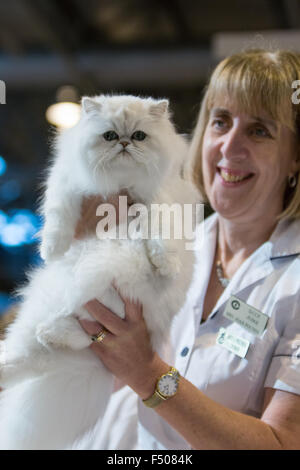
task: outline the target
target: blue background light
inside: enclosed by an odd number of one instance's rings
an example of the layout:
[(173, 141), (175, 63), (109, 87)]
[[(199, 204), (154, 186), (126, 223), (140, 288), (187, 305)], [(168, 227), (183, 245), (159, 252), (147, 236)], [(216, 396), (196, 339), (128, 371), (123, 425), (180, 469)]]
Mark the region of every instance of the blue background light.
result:
[(0, 199), (2, 203), (5, 203), (10, 202), (15, 200), (19, 197), (21, 193), (21, 189), (20, 184), (17, 180), (13, 179), (11, 179), (1, 184), (0, 191)]
[(40, 220), (38, 216), (28, 209), (18, 209), (20, 210), (15, 210), (9, 215), (0, 210), (0, 243), (5, 247), (15, 247), (27, 244), (35, 243), (37, 240), (35, 237), (40, 227)]
[(0, 234), (2, 229), (8, 222), (8, 216), (4, 211), (0, 210)]
[(7, 166), (6, 162), (2, 156), (0, 156), (0, 176), (1, 176), (6, 172)]

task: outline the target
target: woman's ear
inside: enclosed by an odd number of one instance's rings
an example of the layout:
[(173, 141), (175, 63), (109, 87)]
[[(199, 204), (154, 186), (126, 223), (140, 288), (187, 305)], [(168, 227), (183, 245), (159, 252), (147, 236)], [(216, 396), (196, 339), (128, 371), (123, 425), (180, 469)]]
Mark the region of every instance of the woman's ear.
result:
[(295, 143), (294, 144), (294, 148), (295, 154), (293, 159), (292, 160), (290, 168), (290, 173), (288, 174), (294, 174), (300, 171), (300, 136), (299, 138), (297, 134), (296, 136), (293, 137), (297, 139)]
[(294, 168), (295, 166), (294, 170), (295, 172), (299, 172), (300, 170), (300, 143), (299, 141), (297, 148), (297, 153), (294, 163)]

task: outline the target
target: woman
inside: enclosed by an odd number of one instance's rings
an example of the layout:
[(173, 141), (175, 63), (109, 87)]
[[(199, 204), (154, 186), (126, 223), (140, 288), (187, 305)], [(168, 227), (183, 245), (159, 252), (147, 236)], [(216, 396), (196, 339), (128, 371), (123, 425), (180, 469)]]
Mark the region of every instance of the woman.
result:
[[(300, 185), (298, 177), (300, 166), (300, 106), (292, 102), (293, 82), (300, 79), (300, 58), (295, 54), (283, 51), (273, 52), (254, 50), (229, 57), (219, 64), (213, 74), (205, 94), (191, 147), (191, 153), (194, 160), (194, 179), (216, 213), (204, 221), (204, 241), (197, 250), (194, 276), (185, 305), (174, 320), (168, 351), (153, 353), (142, 315), (142, 307), (125, 299), (126, 317), (123, 321), (97, 301), (92, 299), (86, 306), (96, 322), (81, 322), (87, 334), (96, 335), (106, 328), (102, 342), (92, 344), (92, 349), (117, 378), (129, 385), (139, 398), (139, 449), (300, 449), (300, 218)], [(176, 392), (176, 372), (169, 383), (175, 385), (170, 398), (162, 401), (151, 410), (141, 400), (153, 401), (158, 378), (169, 371), (173, 365), (180, 373), (179, 386)]]

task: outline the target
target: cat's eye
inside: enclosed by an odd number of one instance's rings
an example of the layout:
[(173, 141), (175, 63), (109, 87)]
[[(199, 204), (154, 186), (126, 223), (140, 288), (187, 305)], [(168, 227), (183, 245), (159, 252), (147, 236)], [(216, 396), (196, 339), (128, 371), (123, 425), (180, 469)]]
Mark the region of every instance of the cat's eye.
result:
[(114, 131), (111, 130), (106, 132), (103, 135), (104, 139), (108, 141), (110, 141), (115, 140), (119, 138), (118, 134)]
[(135, 131), (132, 135), (131, 138), (136, 140), (141, 141), (145, 139), (146, 138), (146, 134), (142, 131), (138, 130), (139, 131)]

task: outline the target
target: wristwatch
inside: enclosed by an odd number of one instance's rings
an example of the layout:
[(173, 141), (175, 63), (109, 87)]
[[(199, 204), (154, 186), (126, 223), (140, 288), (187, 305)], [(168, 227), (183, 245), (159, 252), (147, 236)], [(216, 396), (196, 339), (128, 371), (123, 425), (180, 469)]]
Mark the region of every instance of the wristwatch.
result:
[(155, 390), (152, 396), (147, 399), (143, 400), (143, 403), (147, 406), (151, 408), (155, 407), (164, 401), (174, 396), (177, 392), (179, 383), (179, 379), (180, 375), (177, 369), (176, 370), (173, 366), (169, 371), (161, 376), (157, 381)]

